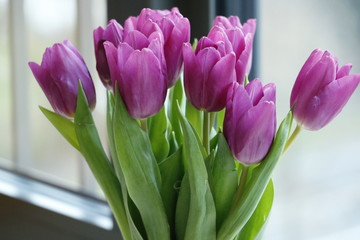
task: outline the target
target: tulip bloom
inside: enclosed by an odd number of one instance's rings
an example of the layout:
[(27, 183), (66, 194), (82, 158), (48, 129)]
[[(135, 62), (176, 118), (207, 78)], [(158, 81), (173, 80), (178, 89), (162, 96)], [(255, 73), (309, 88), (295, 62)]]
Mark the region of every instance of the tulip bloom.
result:
[(360, 74), (349, 74), (352, 67), (352, 64), (347, 64), (338, 69), (338, 64), (337, 59), (331, 55), (328, 51), (323, 52), (323, 51), (316, 49), (311, 54), (300, 71), (291, 93), (290, 105), (293, 109), (294, 117), (297, 121), (299, 125), (304, 127), (309, 130), (318, 130), (326, 125), (339, 114), (357, 87), (360, 81)]
[(129, 31), (124, 33), (124, 41), (120, 43), (117, 47), (108, 41), (104, 43), (106, 55), (110, 70), (111, 79), (117, 81), (120, 93), (130, 115), (134, 118), (145, 118), (154, 115), (160, 110), (163, 105), (165, 100), (167, 87), (166, 78), (166, 64), (164, 59), (163, 46), (163, 37), (161, 31), (156, 31), (157, 25), (148, 20), (147, 25), (150, 34), (148, 37), (141, 32), (136, 30)]
[(268, 84), (263, 87), (259, 79), (255, 79), (249, 83), (246, 87), (235, 82), (232, 89), (229, 93), (224, 122), (224, 135), (231, 150), (234, 157), (240, 162), (246, 165), (250, 165), (260, 162), (268, 152), (273, 141), (276, 128), (276, 111), (275, 104), (276, 92), (274, 84)]
[(137, 30), (144, 33), (146, 35), (148, 32), (148, 20), (150, 20), (158, 25), (162, 32), (164, 37), (164, 54), (166, 62), (167, 80), (167, 87), (169, 88), (175, 84), (181, 73), (183, 64), (182, 49), (182, 44), (190, 41), (190, 25), (189, 20), (181, 15), (178, 8), (174, 8), (170, 11), (166, 10), (155, 10), (144, 8), (138, 17), (131, 17), (126, 20), (125, 25), (125, 31)]
[(236, 74), (238, 83), (243, 84), (245, 80), (245, 76), (247, 76), (251, 70), (252, 60), (252, 53), (253, 41), (255, 33), (256, 27), (256, 19), (250, 19), (245, 23), (242, 26), (239, 19), (237, 16), (231, 16), (227, 18), (222, 16), (217, 16), (213, 22), (213, 26), (217, 26), (222, 27), (225, 31), (232, 45), (234, 51), (236, 55)]
[(34, 62), (29, 62), (29, 65), (35, 77), (45, 94), (53, 108), (56, 112), (64, 116), (73, 117), (76, 109), (77, 96), (78, 92), (78, 82), (80, 81), (84, 90), (89, 105), (92, 110), (95, 106), (96, 102), (95, 88), (88, 70), (82, 57), (76, 48), (72, 45), (70, 41), (65, 41), (62, 43), (58, 43), (46, 49), (42, 59), (41, 66)]
[(207, 37), (202, 37), (199, 41), (195, 51), (192, 50), (192, 46), (188, 43), (183, 45), (184, 69), (184, 84), (187, 98), (198, 110), (205, 109), (209, 112), (219, 111), (225, 107), (228, 90), (236, 79), (235, 66), (236, 57), (232, 49), (231, 44), (222, 28), (215, 26), (210, 31)]
[(96, 68), (98, 72), (100, 78), (102, 82), (107, 89), (112, 90), (114, 86), (112, 85), (115, 84), (111, 81), (110, 72), (103, 44), (106, 40), (117, 46), (123, 41), (123, 29), (121, 25), (114, 20), (110, 20), (106, 28), (99, 27), (95, 29), (93, 33), (96, 62)]

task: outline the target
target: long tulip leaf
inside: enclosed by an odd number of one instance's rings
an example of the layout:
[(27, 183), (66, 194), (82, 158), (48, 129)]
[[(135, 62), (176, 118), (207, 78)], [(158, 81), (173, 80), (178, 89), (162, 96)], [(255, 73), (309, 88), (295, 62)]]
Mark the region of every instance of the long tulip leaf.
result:
[(274, 195), (274, 189), (272, 180), (270, 180), (262, 196), (260, 201), (251, 217), (244, 227), (241, 231), (236, 240), (257, 240), (261, 239), (261, 237), (264, 231), (272, 206)]
[(195, 133), (189, 123), (180, 112), (180, 108), (178, 106), (178, 114), (181, 127), (183, 132), (184, 142), (183, 154), (185, 166), (185, 171), (189, 178), (190, 194), (189, 210), (184, 239), (186, 240), (199, 239), (208, 239), (206, 240), (216, 239), (216, 213), (214, 201), (211, 192), (208, 180), (208, 176), (206, 167), (202, 153), (196, 137)]
[(216, 214), (217, 226), (221, 226), (221, 224), (224, 220), (229, 211), (236, 189), (238, 185), (238, 176), (234, 159), (223, 134), (219, 132), (218, 137), (218, 147), (213, 164), (212, 175), (213, 175), (214, 193), (214, 198), (216, 209)]
[(57, 113), (51, 111), (43, 107), (39, 106), (39, 107), (42, 112), (53, 125), (60, 133), (73, 147), (79, 151), (80, 151), (78, 140), (76, 136), (75, 127), (73, 122), (67, 118)]
[(120, 183), (121, 187), (124, 205), (131, 235), (131, 240), (141, 240), (143, 239), (139, 231), (137, 226), (142, 226), (141, 217), (137, 223), (134, 222), (131, 210), (129, 206), (129, 203), (131, 200), (128, 195), (127, 187), (126, 185), (124, 176), (118, 160), (116, 151), (115, 147), (113, 127), (114, 106), (115, 102), (114, 97), (112, 92), (107, 91), (107, 121), (108, 139), (110, 147), (111, 156), (115, 171), (117, 177)]
[(170, 91), (169, 102), (168, 116), (172, 127), (172, 131), (175, 133), (175, 137), (178, 144), (179, 145), (181, 145), (183, 141), (182, 136), (182, 134), (180, 126), (178, 119), (179, 118), (177, 112), (177, 101), (181, 105), (183, 97), (183, 88), (181, 79), (179, 79), (176, 84), (172, 87)]
[(238, 203), (229, 214), (221, 226), (218, 232), (217, 239), (233, 239), (238, 234), (248, 221), (255, 210), (268, 183), (275, 167), (278, 162), (286, 142), (288, 138), (292, 120), (292, 114), (290, 111), (286, 118), (282, 122), (277, 132), (275, 139), (269, 152), (260, 165), (254, 170), (251, 178), (244, 190), (242, 197)]
[(179, 148), (176, 152), (163, 161), (159, 164), (162, 180), (161, 195), (165, 206), (169, 224), (171, 230), (172, 240), (175, 236), (175, 215), (176, 203), (178, 195), (178, 191), (175, 186), (180, 186), (181, 181), (184, 174), (182, 159), (182, 148)]
[(90, 109), (87, 102), (85, 94), (80, 83), (78, 93), (77, 104), (74, 122), (75, 122), (75, 130), (81, 152), (85, 158), (93, 174), (104, 193), (113, 212), (114, 216), (118, 223), (123, 236), (126, 239), (130, 239), (131, 236), (124, 206), (121, 188), (120, 184), (102, 146), (96, 127), (94, 123)]
[(158, 162), (159, 162), (164, 159), (168, 156), (170, 146), (167, 138), (168, 134), (167, 133), (168, 123), (165, 111), (165, 110), (164, 106), (160, 111), (160, 112), (153, 116), (148, 119), (148, 130), (152, 148), (155, 156)]
[(142, 218), (147, 235), (147, 239), (154, 240), (170, 239), (170, 232), (164, 205), (160, 194), (161, 182), (161, 177), (157, 162), (151, 148), (151, 144), (147, 133), (142, 130), (135, 119), (132, 119), (128, 113), (119, 93), (117, 92), (115, 99), (115, 111), (113, 121), (115, 146), (119, 162), (124, 175), (125, 180), (128, 191), (131, 198), (138, 209)]

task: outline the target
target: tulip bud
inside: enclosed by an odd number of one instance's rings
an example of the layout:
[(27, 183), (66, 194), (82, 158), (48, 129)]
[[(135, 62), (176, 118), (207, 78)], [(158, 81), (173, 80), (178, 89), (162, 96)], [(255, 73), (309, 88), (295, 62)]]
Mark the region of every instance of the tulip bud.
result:
[(224, 29), (232, 45), (234, 51), (236, 55), (236, 75), (238, 83), (243, 84), (246, 76), (248, 75), (251, 69), (252, 61), (252, 53), (253, 41), (255, 33), (256, 27), (256, 19), (250, 19), (242, 26), (239, 19), (237, 16), (231, 16), (227, 18), (222, 16), (217, 16), (213, 22), (213, 26), (218, 26)]
[(72, 42), (66, 40), (62, 43), (58, 43), (46, 49), (42, 59), (41, 66), (34, 62), (29, 62), (29, 65), (35, 77), (45, 94), (53, 108), (56, 112), (64, 116), (73, 117), (76, 109), (77, 96), (78, 92), (78, 82), (80, 81), (84, 90), (89, 105), (92, 110), (95, 106), (96, 102), (95, 88), (93, 82), (86, 65), (82, 57), (76, 48), (70, 43)]
[(138, 17), (130, 17), (125, 23), (125, 30), (137, 30), (148, 36), (148, 20), (150, 20), (158, 25), (162, 32), (164, 37), (164, 53), (167, 69), (166, 67), (167, 75), (166, 77), (167, 81), (167, 87), (169, 88), (175, 84), (181, 73), (183, 64), (182, 49), (182, 44), (190, 41), (190, 24), (188, 19), (182, 16), (177, 8), (173, 8), (171, 11), (165, 10), (155, 10), (144, 8)]
[(347, 64), (338, 69), (338, 63), (336, 58), (332, 56), (330, 52), (316, 49), (311, 54), (300, 71), (291, 93), (290, 105), (293, 109), (294, 117), (300, 126), (302, 126), (309, 130), (318, 130), (326, 125), (339, 114), (359, 84), (360, 80), (360, 74), (349, 74), (352, 67), (352, 64)]
[(236, 79), (235, 68), (235, 63), (236, 57), (233, 51), (230, 43), (223, 29), (216, 26), (211, 29), (208, 36), (200, 39), (194, 53), (191, 46), (189, 43), (184, 44), (183, 48), (184, 66), (184, 83), (186, 95), (191, 104), (200, 110), (205, 109), (209, 112), (219, 111), (225, 107), (228, 90)]
[(276, 92), (274, 84), (268, 84), (263, 87), (259, 79), (255, 79), (245, 86), (235, 83), (229, 93), (226, 108), (224, 123), (224, 135), (231, 150), (234, 157), (240, 162), (246, 165), (250, 165), (260, 162), (268, 152), (273, 141), (276, 128), (276, 111), (275, 104)]
[[(111, 78), (118, 83), (119, 91), (130, 115), (134, 118), (145, 118), (154, 115), (160, 110), (164, 103), (166, 96), (166, 72), (164, 68), (165, 63), (163, 49), (163, 37), (161, 31), (154, 31), (148, 37), (141, 32), (136, 30), (124, 32), (124, 41), (116, 47), (110, 42), (105, 42), (104, 44), (107, 60), (109, 65)], [(148, 27), (156, 28), (155, 23), (148, 22)]]
[(98, 72), (100, 78), (105, 87), (110, 90), (113, 89), (113, 84), (114, 84), (111, 80), (110, 76), (110, 72), (103, 44), (106, 40), (117, 46), (123, 41), (123, 29), (121, 25), (116, 22), (116, 20), (110, 20), (108, 25), (104, 30), (101, 26), (94, 30), (93, 34), (94, 40), (94, 45), (96, 61), (96, 68)]

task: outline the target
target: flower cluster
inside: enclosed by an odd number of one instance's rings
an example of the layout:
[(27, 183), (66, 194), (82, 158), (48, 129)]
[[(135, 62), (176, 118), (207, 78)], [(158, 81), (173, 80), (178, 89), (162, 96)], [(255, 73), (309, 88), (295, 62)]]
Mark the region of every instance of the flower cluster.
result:
[[(252, 63), (253, 42), (256, 28), (256, 19), (251, 19), (242, 25), (236, 16), (215, 18), (208, 34), (190, 45), (190, 24), (188, 19), (182, 16), (177, 8), (170, 10), (143, 9), (138, 16), (128, 18), (122, 26), (115, 20), (110, 20), (107, 26), (95, 29), (93, 35), (97, 72), (108, 94), (107, 123), (110, 152), (109, 156), (104, 152), (91, 112), (95, 108), (96, 98), (94, 85), (86, 65), (78, 50), (68, 41), (55, 44), (44, 52), (41, 66), (31, 61), (29, 65), (35, 77), (56, 113), (41, 108), (45, 115), (71, 144), (82, 153), (106, 196), (125, 239), (254, 239), (261, 231), (270, 210), (269, 204), (262, 204), (262, 199), (272, 198), (273, 190), (271, 174), (279, 159), (301, 129), (320, 130), (338, 115), (360, 83), (360, 74), (350, 74), (351, 64), (339, 67), (337, 59), (327, 51), (314, 50), (301, 69), (293, 87), (290, 100), (290, 112), (277, 129), (276, 115), (276, 89), (273, 83), (264, 85), (258, 78), (248, 81)], [(289, 137), (293, 117), (298, 125)], [(255, 225), (257, 232), (249, 236), (248, 228)], [(261, 218), (252, 217), (255, 209)], [(183, 90), (188, 100), (183, 101)], [(246, 224), (251, 221), (258, 223)]]

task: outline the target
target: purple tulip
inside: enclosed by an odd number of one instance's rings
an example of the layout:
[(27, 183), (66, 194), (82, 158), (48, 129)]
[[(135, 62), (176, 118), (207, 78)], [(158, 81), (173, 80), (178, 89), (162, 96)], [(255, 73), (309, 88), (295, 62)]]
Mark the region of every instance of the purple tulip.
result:
[(96, 68), (98, 72), (100, 78), (102, 82), (107, 89), (112, 90), (114, 86), (112, 85), (115, 84), (111, 81), (110, 72), (103, 44), (106, 40), (117, 46), (123, 41), (123, 29), (121, 25), (114, 20), (110, 20), (106, 28), (99, 27), (93, 31), (94, 42), (94, 46), (96, 59)]
[(259, 79), (255, 79), (245, 86), (235, 83), (229, 93), (224, 122), (224, 135), (233, 154), (236, 159), (246, 165), (250, 165), (260, 162), (268, 152), (273, 141), (276, 128), (276, 111), (275, 104), (276, 92), (274, 84), (268, 84), (263, 87)]
[(294, 117), (297, 121), (299, 125), (304, 127), (309, 130), (319, 130), (327, 124), (339, 114), (359, 84), (360, 80), (360, 74), (349, 74), (352, 67), (352, 64), (347, 64), (338, 69), (338, 63), (336, 58), (332, 56), (330, 52), (316, 49), (311, 54), (300, 71), (291, 94), (290, 104), (293, 109)]
[(219, 111), (225, 107), (226, 103), (227, 93), (233, 82), (236, 81), (235, 64), (236, 57), (232, 49), (232, 47), (223, 29), (219, 27), (215, 26), (210, 31), (207, 37), (202, 37), (199, 41), (194, 53), (191, 46), (189, 43), (184, 44), (183, 48), (184, 66), (184, 83), (186, 95), (191, 104), (198, 109), (205, 109), (209, 112)]
[(77, 96), (78, 92), (78, 81), (80, 80), (89, 104), (90, 108), (93, 109), (96, 103), (96, 98), (94, 84), (84, 61), (77, 49), (70, 43), (72, 42), (66, 40), (62, 43), (58, 43), (46, 49), (42, 59), (41, 66), (34, 62), (29, 62), (29, 65), (35, 77), (45, 94), (53, 108), (56, 112), (64, 116), (73, 117), (76, 109)]
[(155, 23), (148, 21), (147, 26), (150, 35), (148, 36), (137, 30), (126, 31), (126, 26), (124, 29), (124, 40), (117, 47), (107, 40), (104, 44), (106, 55), (110, 70), (111, 79), (117, 81), (120, 93), (130, 115), (134, 118), (145, 118), (154, 115), (160, 110), (164, 103), (167, 89), (166, 82), (166, 65), (163, 50), (163, 36), (161, 31), (156, 31), (157, 27)]
[(190, 24), (188, 19), (182, 16), (177, 8), (173, 8), (171, 11), (165, 10), (155, 10), (144, 8), (138, 17), (131, 17), (127, 19), (124, 26), (126, 31), (138, 30), (148, 36), (149, 35), (148, 20), (150, 20), (158, 25), (162, 32), (164, 37), (164, 52), (167, 69), (167, 87), (169, 88), (175, 84), (181, 73), (183, 64), (182, 49), (182, 44), (190, 41)]
[(248, 75), (251, 69), (252, 61), (252, 55), (253, 41), (255, 33), (256, 27), (256, 19), (250, 19), (245, 23), (242, 26), (239, 19), (237, 16), (231, 16), (228, 18), (221, 16), (217, 16), (213, 22), (213, 26), (218, 26), (224, 28), (227, 35), (232, 45), (234, 51), (236, 55), (236, 70), (237, 82), (243, 85), (246, 76)]

